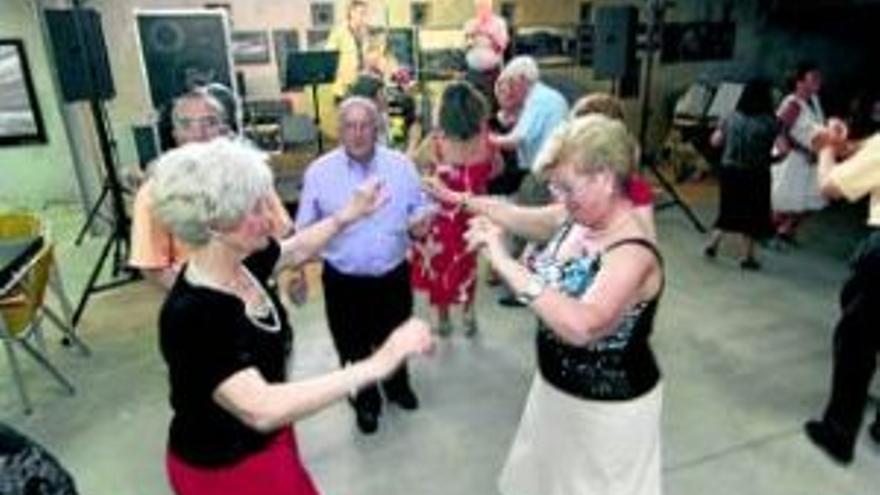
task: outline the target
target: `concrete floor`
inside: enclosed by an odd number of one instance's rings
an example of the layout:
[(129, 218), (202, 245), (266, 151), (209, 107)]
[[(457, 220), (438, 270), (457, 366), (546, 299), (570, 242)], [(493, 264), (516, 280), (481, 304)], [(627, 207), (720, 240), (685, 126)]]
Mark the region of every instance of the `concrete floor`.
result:
[[(653, 339), (665, 376), (664, 433), (664, 486), (666, 494), (823, 494), (874, 495), (880, 485), (880, 448), (862, 434), (853, 465), (839, 468), (804, 440), (801, 422), (822, 410), (827, 391), (831, 330), (837, 315), (836, 294), (846, 273), (845, 258), (859, 235), (859, 209), (834, 208), (819, 215), (803, 232), (804, 247), (785, 253), (764, 253), (765, 271), (743, 274), (727, 249), (715, 263), (700, 257), (701, 236), (674, 209), (658, 212), (658, 229), (667, 263), (668, 284)], [(304, 459), (323, 493), (343, 495), (491, 494), (516, 427), (534, 368), (532, 350), (533, 319), (526, 310), (499, 308), (488, 288), (481, 288), (479, 312), (483, 333), (472, 342), (459, 334), (441, 342), (434, 356), (412, 364), (415, 388), (424, 406), (411, 414), (393, 408), (383, 416), (378, 434), (367, 438), (357, 432), (350, 409), (341, 403), (296, 425)], [(99, 295), (90, 302), (80, 332), (96, 352), (88, 359), (59, 347), (48, 331), (51, 356), (79, 387), (76, 397), (65, 397), (48, 376), (26, 361), (26, 379), (36, 411), (23, 417), (5, 362), (0, 362), (0, 418), (44, 443), (74, 474), (82, 494), (169, 494), (162, 463), (169, 414), (164, 366), (157, 351), (155, 317), (160, 295), (142, 282)], [(297, 337), (293, 371), (299, 378), (331, 369), (337, 364), (325, 324), (320, 293), (313, 293), (310, 303), (292, 314)], [(73, 208), (52, 208), (69, 293), (78, 294), (97, 253), (100, 238), (75, 249), (70, 241), (81, 219)], [(712, 218), (711, 189), (697, 212), (705, 219)]]

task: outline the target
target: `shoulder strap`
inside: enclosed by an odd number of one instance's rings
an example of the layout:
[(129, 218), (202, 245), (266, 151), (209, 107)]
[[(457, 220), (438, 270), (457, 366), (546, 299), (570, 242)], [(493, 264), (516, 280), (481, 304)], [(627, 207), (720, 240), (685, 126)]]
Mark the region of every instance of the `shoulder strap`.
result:
[(639, 245), (651, 251), (658, 261), (661, 271), (661, 284), (656, 295), (652, 298), (654, 300), (658, 299), (665, 289), (665, 274), (663, 273), (664, 263), (663, 257), (655, 243), (643, 238), (625, 238), (612, 243), (603, 250), (603, 255), (621, 246), (631, 244)]
[(574, 226), (574, 220), (569, 217), (548, 243), (548, 247), (553, 256), (556, 257), (562, 244)]
[(625, 238), (617, 241), (611, 244), (604, 249), (603, 252), (607, 253), (621, 246), (629, 244), (636, 244), (644, 247), (653, 253), (662, 266), (663, 262), (663, 257), (659, 250), (654, 243), (644, 238), (634, 238)]

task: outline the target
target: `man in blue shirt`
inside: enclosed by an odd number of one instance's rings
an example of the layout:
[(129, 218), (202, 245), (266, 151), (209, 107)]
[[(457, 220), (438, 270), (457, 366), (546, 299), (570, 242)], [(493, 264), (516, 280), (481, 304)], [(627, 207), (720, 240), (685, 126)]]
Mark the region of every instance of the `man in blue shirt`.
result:
[[(521, 108), (513, 128), (507, 134), (491, 136), (492, 142), (502, 150), (516, 150), (519, 168), (526, 174), (519, 187), (515, 200), (519, 204), (527, 206), (537, 206), (549, 204), (552, 198), (546, 184), (532, 172), (535, 158), (546, 140), (555, 129), (566, 120), (569, 110), (569, 106), (564, 96), (559, 92), (541, 82), (539, 69), (534, 59), (528, 56), (519, 56), (512, 59), (504, 68), (499, 77), (499, 83), (506, 86), (510, 105)], [(521, 305), (511, 293), (505, 293), (498, 301), (505, 306), (517, 306)], [(527, 249), (524, 239), (514, 239), (513, 253), (519, 256)]]
[(534, 59), (528, 56), (518, 56), (511, 60), (504, 68), (498, 79), (506, 82), (511, 93), (511, 99), (521, 102), (521, 109), (513, 129), (507, 134), (493, 136), (493, 142), (503, 149), (516, 150), (520, 169), (531, 171), (535, 157), (546, 139), (568, 116), (569, 106), (563, 95), (539, 80), (540, 75), (538, 67)]
[[(318, 158), (306, 171), (296, 223), (298, 229), (332, 215), (346, 204), (356, 188), (366, 180), (374, 178), (381, 182), (386, 203), (370, 216), (351, 226), (331, 241), (322, 255), (324, 261), (322, 278), (324, 289), (326, 315), (337, 352), (343, 365), (365, 358), (381, 345), (393, 329), (411, 316), (413, 299), (406, 255), (411, 236), (423, 235), (427, 227), (431, 206), (421, 191), (420, 180), (414, 164), (404, 155), (377, 144), (377, 133), (381, 117), (374, 103), (364, 97), (349, 97), (339, 106), (341, 146)], [(352, 399), (359, 429), (367, 435), (376, 431), (382, 404), (378, 388), (374, 386), (359, 391)], [(382, 384), (387, 399), (408, 410), (417, 409), (418, 401), (409, 384), (407, 370), (404, 366)]]

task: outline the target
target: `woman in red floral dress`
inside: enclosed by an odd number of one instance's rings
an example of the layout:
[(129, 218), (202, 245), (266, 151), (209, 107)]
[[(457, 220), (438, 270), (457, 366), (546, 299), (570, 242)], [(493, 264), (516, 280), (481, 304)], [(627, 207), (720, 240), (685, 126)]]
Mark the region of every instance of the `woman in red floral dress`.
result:
[[(468, 252), (463, 236), (471, 215), (459, 204), (441, 202), (428, 234), (412, 247), (412, 273), (414, 288), (427, 292), (430, 303), (437, 313), (438, 333), (448, 336), (451, 332), (450, 308), (454, 305), (462, 305), (465, 331), (466, 336), (475, 336), (478, 327), (474, 313), (474, 305), (477, 271), (476, 254)], [(442, 95), (437, 120), (437, 128), (430, 138), (433, 150), (432, 171), (434, 178), (453, 191), (484, 195), (489, 181), (498, 170), (497, 152), (488, 141), (488, 105), (484, 97), (469, 83), (461, 81), (448, 85)]]

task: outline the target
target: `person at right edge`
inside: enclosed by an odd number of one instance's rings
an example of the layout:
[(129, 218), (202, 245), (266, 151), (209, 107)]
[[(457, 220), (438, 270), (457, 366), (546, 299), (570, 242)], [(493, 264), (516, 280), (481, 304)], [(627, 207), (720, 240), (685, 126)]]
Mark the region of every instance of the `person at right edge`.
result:
[[(846, 139), (847, 129), (842, 122), (832, 119), (829, 125), (817, 136), (819, 153), (818, 182), (823, 195), (830, 199), (841, 198), (854, 202), (866, 196), (871, 197), (867, 222), (869, 233), (856, 249), (851, 259), (851, 273), (840, 293), (841, 316), (837, 323), (833, 339), (831, 389), (829, 399), (821, 419), (808, 421), (805, 425), (805, 432), (809, 439), (838, 463), (848, 464), (853, 460), (855, 444), (868, 398), (868, 392), (877, 364), (877, 355), (880, 348), (880, 334), (877, 327), (880, 320), (880, 134), (875, 134), (863, 142), (852, 156), (838, 163), (838, 156), (845, 155), (848, 147)], [(871, 438), (880, 445), (880, 410), (869, 430)]]

